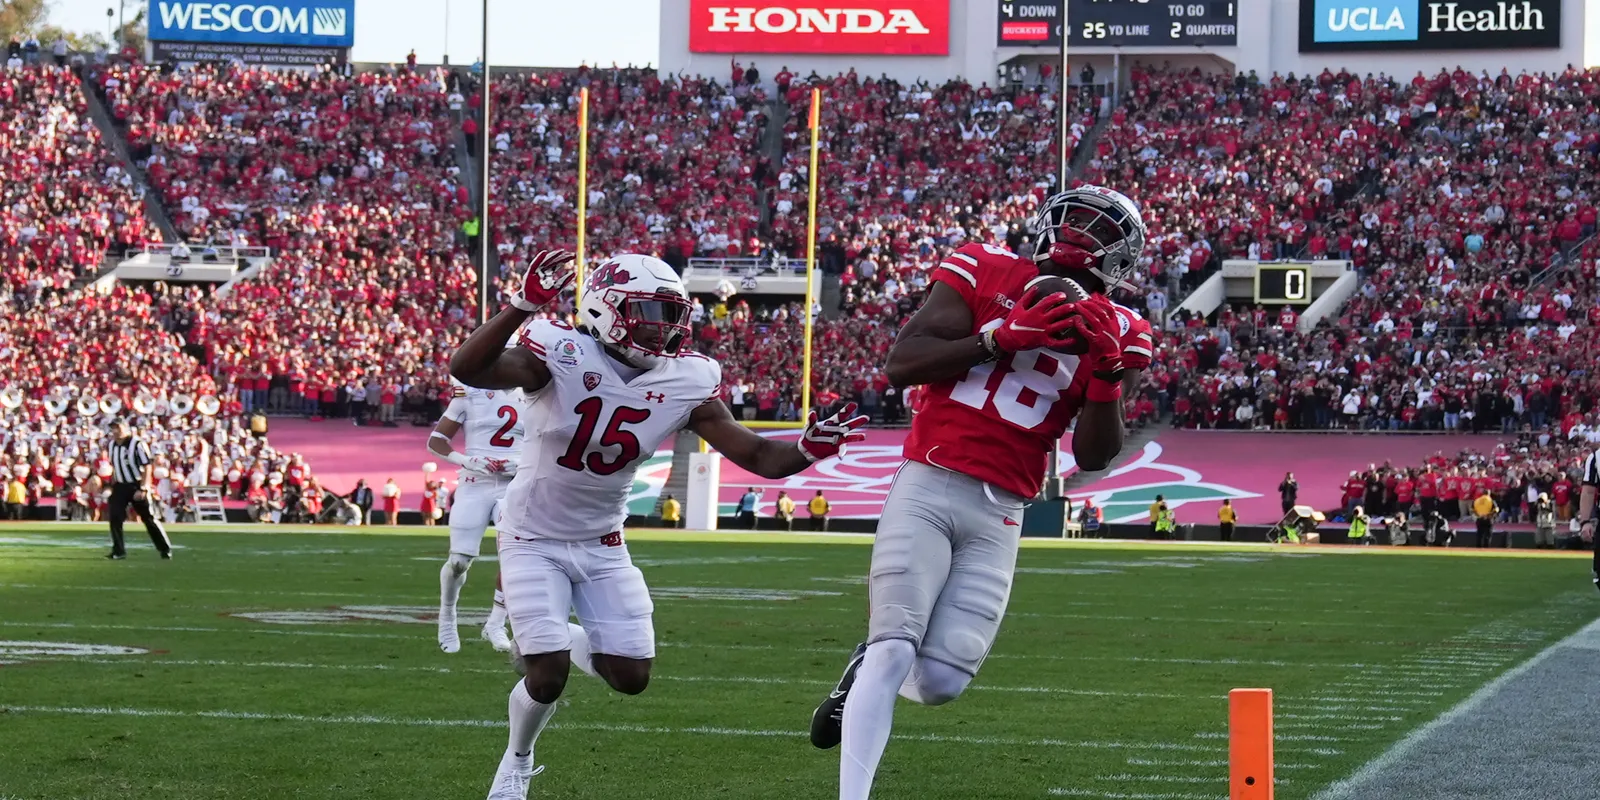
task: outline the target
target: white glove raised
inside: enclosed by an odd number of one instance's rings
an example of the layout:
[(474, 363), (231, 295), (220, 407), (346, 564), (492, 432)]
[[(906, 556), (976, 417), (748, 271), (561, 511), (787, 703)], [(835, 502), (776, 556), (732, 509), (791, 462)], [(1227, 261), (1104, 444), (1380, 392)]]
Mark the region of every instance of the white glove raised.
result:
[(546, 305), (574, 280), (573, 262), (575, 257), (574, 253), (561, 249), (539, 251), (532, 257), (523, 279), (522, 286), (511, 296), (510, 301), (513, 306), (525, 312), (534, 312)]
[(859, 430), (867, 424), (870, 418), (865, 415), (854, 416), (857, 408), (856, 403), (848, 403), (836, 413), (819, 422), (815, 409), (809, 413), (808, 423), (797, 446), (810, 463), (832, 456), (844, 454), (847, 444), (864, 440), (867, 434)]

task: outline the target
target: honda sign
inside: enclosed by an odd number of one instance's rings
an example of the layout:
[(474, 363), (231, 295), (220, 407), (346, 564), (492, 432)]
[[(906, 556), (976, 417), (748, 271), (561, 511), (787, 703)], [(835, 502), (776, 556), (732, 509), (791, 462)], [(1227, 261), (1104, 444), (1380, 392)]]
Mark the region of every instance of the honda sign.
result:
[(841, 0), (835, 5), (826, 5), (827, 0), (690, 0), (690, 52), (709, 53), (859, 54), (866, 55), (948, 55), (950, 33), (950, 0)]

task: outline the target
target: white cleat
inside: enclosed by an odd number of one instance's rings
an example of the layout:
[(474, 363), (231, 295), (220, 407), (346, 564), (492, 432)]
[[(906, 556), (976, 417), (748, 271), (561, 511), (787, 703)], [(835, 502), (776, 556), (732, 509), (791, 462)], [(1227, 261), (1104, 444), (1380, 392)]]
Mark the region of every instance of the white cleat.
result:
[(501, 652), (510, 652), (512, 648), (512, 643), (503, 626), (489, 623), (482, 630), (481, 637), (490, 643), (495, 650)]
[(446, 653), (457, 653), (461, 646), (456, 623), (456, 615), (452, 612), (447, 613), (441, 610), (438, 621), (438, 641), (440, 649)]
[(519, 759), (511, 756), (503, 757), (486, 800), (526, 800), (531, 778), (544, 770), (543, 766), (533, 767), (531, 756)]

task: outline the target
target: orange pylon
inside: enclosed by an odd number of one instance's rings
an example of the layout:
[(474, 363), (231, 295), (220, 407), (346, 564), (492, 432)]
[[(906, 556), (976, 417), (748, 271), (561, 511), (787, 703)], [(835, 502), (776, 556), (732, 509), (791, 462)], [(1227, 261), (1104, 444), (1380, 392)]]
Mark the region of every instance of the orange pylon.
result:
[(1229, 692), (1229, 800), (1272, 800), (1274, 795), (1273, 752), (1272, 689), (1241, 688)]

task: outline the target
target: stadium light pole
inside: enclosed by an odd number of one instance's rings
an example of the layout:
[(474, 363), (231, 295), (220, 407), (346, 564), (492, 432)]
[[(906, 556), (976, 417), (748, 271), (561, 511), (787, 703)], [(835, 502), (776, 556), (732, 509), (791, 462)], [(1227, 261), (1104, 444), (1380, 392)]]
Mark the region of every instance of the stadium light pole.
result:
[(1070, 74), (1068, 68), (1069, 41), (1071, 28), (1067, 17), (1070, 0), (1060, 0), (1062, 18), (1060, 32), (1060, 95), (1058, 99), (1060, 160), (1058, 174), (1058, 191), (1065, 191), (1068, 187), (1067, 170), (1070, 158), (1069, 137), (1069, 121), (1068, 102)]
[(480, 186), (478, 215), (479, 225), (479, 294), (478, 325), (485, 324), (490, 314), (491, 283), (489, 254), (491, 237), (490, 220), (490, 154), (491, 74), (489, 54), (489, 0), (483, 0), (483, 9), (481, 51), (482, 74), (480, 83), (481, 123), (478, 134), (483, 146), (479, 148), (480, 170)]

